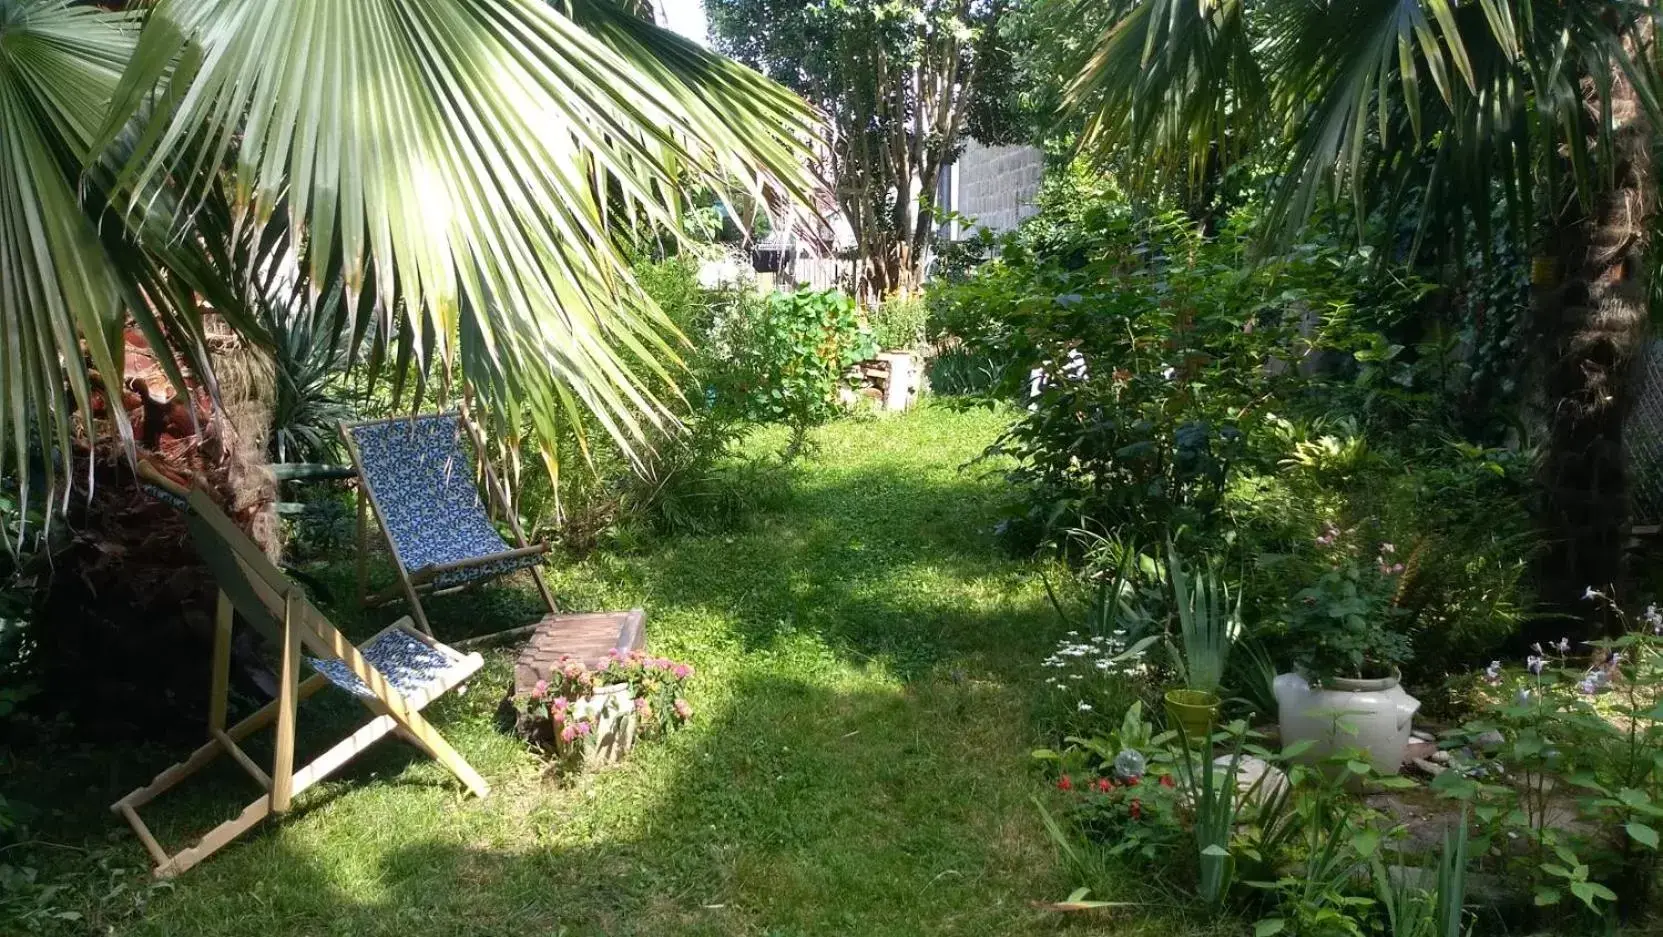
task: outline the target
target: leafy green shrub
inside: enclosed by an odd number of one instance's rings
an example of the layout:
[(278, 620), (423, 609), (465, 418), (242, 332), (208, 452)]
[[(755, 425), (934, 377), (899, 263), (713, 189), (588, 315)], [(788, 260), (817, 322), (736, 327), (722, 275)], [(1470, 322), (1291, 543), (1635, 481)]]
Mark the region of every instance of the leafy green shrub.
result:
[(833, 417), (839, 410), (838, 391), (846, 385), (845, 373), (854, 364), (871, 357), (876, 352), (871, 334), (861, 325), (855, 303), (839, 291), (772, 293), (758, 309), (747, 303), (713, 325), (710, 340), (722, 363), (706, 378), (705, 391), (712, 412), (743, 423), (784, 425), (793, 432), (787, 456), (798, 453), (809, 429)]
[(1631, 918), (1646, 911), (1656, 886), (1663, 811), (1663, 709), (1657, 704), (1663, 689), (1663, 615), (1654, 604), (1632, 622), (1608, 595), (1590, 588), (1586, 600), (1624, 625), (1621, 637), (1593, 642), (1593, 656), (1566, 640), (1534, 647), (1523, 669), (1504, 674), (1501, 661), (1493, 662), (1482, 678), (1483, 710), (1443, 741), (1452, 752), (1451, 768), (1434, 779), (1435, 791), (1473, 805), (1481, 863), (1529, 892), (1533, 907), (1565, 909), (1549, 916), (1604, 918), (1614, 909)]
[(931, 356), (926, 365), (926, 375), (931, 393), (943, 396), (958, 396), (987, 393), (992, 389), (1004, 367), (1003, 362), (984, 354), (980, 354), (956, 342)]
[(1109, 182), (1077, 171), (1048, 183), (1040, 213), (1014, 234), (980, 243), (987, 259), (931, 286), (931, 339), (954, 357), (931, 373), (933, 384), (1024, 403), (1028, 409), (989, 454), (1009, 458), (1017, 499), (1002, 530), (1015, 547), (1060, 546), (1075, 560), (1085, 555), (1076, 531), (1091, 530), (1153, 544), (1172, 534), (1183, 551), (1223, 552), (1242, 573), (1246, 620), (1275, 664), (1288, 667), (1299, 644), (1286, 635), (1288, 597), (1319, 584), (1324, 570), (1315, 542), (1328, 523), (1395, 546), (1405, 569), (1391, 605), (1392, 628), (1371, 626), (1380, 640), (1412, 637), (1418, 660), (1406, 662), (1406, 678), (1433, 683), (1450, 668), (1488, 657), (1531, 611), (1526, 572), (1539, 539), (1529, 520), (1531, 450), (1496, 446), (1505, 413), (1471, 408), (1481, 396), (1457, 336), (1434, 315), (1449, 299), (1424, 279), (1314, 228), (1303, 242), (1274, 255), (1254, 254), (1257, 217), (1252, 202), (1236, 208), (1209, 237), (1181, 213), (1133, 210)]
[(1273, 448), (1292, 453), (1272, 473), (1246, 472), (1232, 480), (1224, 502), (1236, 548), (1247, 560), (1249, 618), (1275, 659), (1287, 664), (1304, 654), (1305, 639), (1293, 637), (1281, 624), (1289, 620), (1288, 596), (1317, 585), (1333, 568), (1322, 540), (1331, 526), (1374, 544), (1394, 544), (1394, 565), (1404, 566), (1390, 601), (1391, 633), (1412, 639), (1413, 655), (1402, 662), (1405, 678), (1419, 687), (1437, 687), (1447, 674), (1488, 661), (1530, 613), (1529, 570), (1537, 539), (1528, 511), (1530, 490), (1528, 454), (1450, 441), (1402, 439), (1408, 453), (1389, 445), (1367, 446), (1343, 426), (1281, 422), (1272, 428)]
[[(679, 426), (655, 436), (644, 464), (633, 464), (612, 446), (587, 447), (572, 431), (559, 446), (562, 459), (576, 468), (554, 474), (525, 472), (518, 485), (520, 513), (527, 528), (554, 538), (570, 551), (583, 555), (630, 528), (643, 527), (646, 532), (703, 532), (732, 526), (779, 491), (780, 484), (761, 467), (733, 460), (732, 446), (751, 425), (748, 414), (735, 407), (715, 407), (715, 386), (733, 379), (734, 347), (725, 340), (735, 322), (758, 316), (764, 302), (748, 283), (709, 291), (699, 285), (697, 259), (683, 254), (654, 260), (643, 252), (632, 267), (638, 281), (688, 340), (682, 351), (685, 367), (673, 373), (677, 392), (686, 403)], [(519, 459), (527, 463), (539, 457), (529, 432), (520, 444)], [(585, 436), (589, 441), (607, 438), (586, 416)]]
[(1099, 205), (1068, 250), (1041, 255), (1027, 241), (1007, 241), (1003, 253), (964, 283), (943, 289), (937, 307), (941, 326), (957, 335), (970, 353), (1002, 363), (992, 393), (1029, 401), (1028, 414), (991, 450), (1016, 461), (1010, 478), (1027, 493), (1027, 504), (1012, 529), (1023, 543), (1043, 542), (1070, 528), (1096, 526), (1152, 543), (1181, 528), (1212, 530), (1230, 473), (1248, 452), (1245, 436), (1265, 416), (1263, 404), (1300, 379), (1294, 369), (1265, 367), (1266, 361), (1299, 355), (1298, 319), (1256, 302), (1266, 287), (1224, 263), (1237, 258), (1241, 244), (1204, 241), (1178, 214), (1138, 219), (1125, 206)]
[(876, 348), (881, 351), (913, 350), (925, 342), (929, 310), (925, 300), (921, 294), (891, 296), (866, 315)]
[(273, 338), (274, 390), (272, 428), (268, 449), (273, 462), (338, 462), (342, 457), (339, 424), (356, 418), (357, 413), (350, 400), (345, 375), (349, 359), (346, 342), (327, 327), (340, 312), (341, 293), (338, 288), (322, 302), (313, 304), (295, 296), (262, 302), (260, 308), (264, 326)]
[(1315, 678), (1387, 676), (1410, 656), (1409, 637), (1394, 624), (1404, 616), (1396, 601), (1404, 568), (1393, 543), (1366, 545), (1330, 523), (1316, 541), (1320, 570), (1314, 582), (1294, 594), (1282, 614), (1294, 660), (1301, 670)]
[[(543, 473), (526, 473), (521, 486), (520, 509), (528, 527), (554, 534), (569, 549), (583, 554), (629, 527), (643, 525), (657, 532), (707, 532), (731, 527), (750, 514), (780, 500), (786, 479), (777, 466), (735, 456), (735, 442), (758, 426), (779, 423), (793, 430), (788, 456), (796, 455), (808, 430), (838, 412), (837, 395), (848, 367), (874, 353), (870, 335), (862, 328), (853, 302), (836, 292), (759, 295), (750, 283), (710, 291), (699, 287), (697, 262), (689, 257), (675, 256), (660, 260), (638, 259), (635, 268), (638, 280), (688, 339), (677, 391), (686, 404), (679, 427), (656, 437), (645, 465), (632, 465), (610, 446), (586, 451), (573, 433), (561, 450), (584, 467), (549, 478)], [(528, 432), (520, 456), (523, 462), (537, 458)], [(591, 426), (588, 439), (605, 438)]]

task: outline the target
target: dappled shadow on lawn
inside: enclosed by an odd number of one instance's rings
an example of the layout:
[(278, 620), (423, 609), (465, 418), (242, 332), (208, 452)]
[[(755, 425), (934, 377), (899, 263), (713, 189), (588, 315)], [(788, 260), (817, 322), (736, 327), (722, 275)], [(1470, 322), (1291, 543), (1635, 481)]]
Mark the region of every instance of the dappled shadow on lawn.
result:
[(728, 705), (707, 723), (640, 750), (630, 764), (588, 776), (561, 790), (531, 776), (505, 783), (485, 802), (458, 800), (452, 784), (424, 777), (399, 790), (350, 790), (282, 828), (237, 847), (182, 882), (134, 933), (177, 935), (223, 933), (379, 935), (634, 934), (1003, 934), (1055, 929), (1028, 902), (1063, 890), (1034, 810), (1022, 753), (1010, 735), (1011, 689), (984, 680), (931, 680), (903, 689), (838, 691), (792, 679), (761, 676), (740, 681)]
[(992, 532), (1003, 494), (986, 483), (964, 475), (945, 479), (907, 475), (904, 466), (885, 466), (813, 479), (799, 486), (787, 511), (760, 517), (751, 528), (726, 534), (682, 539), (610, 565), (605, 572), (617, 585), (607, 593), (647, 607), (652, 615), (696, 612), (720, 620), (737, 653), (758, 652), (809, 633), (852, 660), (879, 662), (906, 678), (916, 677), (944, 659), (981, 654), (990, 668), (1011, 660), (1035, 661), (1054, 622), (1035, 581), (1035, 569), (1001, 554)]

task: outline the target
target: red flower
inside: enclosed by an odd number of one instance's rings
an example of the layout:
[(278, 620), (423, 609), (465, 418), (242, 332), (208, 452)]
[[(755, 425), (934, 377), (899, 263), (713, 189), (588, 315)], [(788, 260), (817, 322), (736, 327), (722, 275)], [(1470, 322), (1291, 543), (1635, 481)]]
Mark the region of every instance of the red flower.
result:
[(1137, 799), (1133, 799), (1130, 803), (1129, 810), (1130, 816), (1132, 820), (1139, 820), (1141, 816), (1141, 801)]
[(1064, 791), (1069, 791), (1073, 789), (1073, 784), (1071, 778), (1067, 775), (1063, 775), (1057, 782), (1057, 789)]
[(1159, 782), (1161, 786), (1169, 788), (1175, 787), (1175, 783), (1172, 777), (1170, 775), (1166, 776), (1162, 776)]
[(1097, 779), (1096, 785), (1099, 792), (1106, 793), (1110, 791), (1114, 787), (1112, 780), (1106, 777)]

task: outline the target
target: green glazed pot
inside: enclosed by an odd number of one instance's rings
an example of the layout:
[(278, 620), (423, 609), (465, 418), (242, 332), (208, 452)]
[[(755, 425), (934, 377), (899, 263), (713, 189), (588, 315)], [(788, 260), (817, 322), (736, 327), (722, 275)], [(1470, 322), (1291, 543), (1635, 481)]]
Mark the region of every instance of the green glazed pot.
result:
[(1181, 729), (1190, 744), (1200, 744), (1210, 736), (1220, 707), (1220, 698), (1213, 692), (1185, 689), (1168, 690), (1164, 698), (1166, 710), (1170, 719)]

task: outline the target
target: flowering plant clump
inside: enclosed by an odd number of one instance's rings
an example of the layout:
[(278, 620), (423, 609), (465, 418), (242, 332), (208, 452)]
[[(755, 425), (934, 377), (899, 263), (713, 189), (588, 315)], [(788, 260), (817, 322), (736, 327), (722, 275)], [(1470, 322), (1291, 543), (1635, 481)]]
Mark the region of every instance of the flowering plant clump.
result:
[(623, 683), (629, 686), (634, 706), (644, 732), (654, 734), (682, 726), (692, 718), (693, 710), (684, 697), (685, 686), (695, 673), (691, 665), (662, 657), (652, 657), (639, 650), (624, 652), (615, 649), (609, 653), (607, 662), (599, 671), (599, 678), (609, 684)]
[(1070, 811), (1072, 818), (1086, 837), (1103, 845), (1109, 854), (1151, 860), (1170, 854), (1187, 842), (1177, 787), (1172, 776), (1147, 774), (1126, 778), (1113, 775), (1073, 777), (1065, 774), (1056, 781), (1057, 788), (1071, 795)]
[[(1606, 593), (1589, 588), (1584, 598), (1623, 624), (1621, 637), (1575, 645), (1567, 638), (1533, 645), (1520, 670), (1505, 670), (1501, 661), (1493, 661), (1480, 678), (1494, 698), (1481, 714), (1445, 739), (1463, 770), (1440, 773), (1432, 786), (1447, 796), (1476, 803), (1483, 841), (1512, 842), (1515, 848), (1497, 852), (1508, 871), (1527, 878), (1538, 906), (1556, 905), (1567, 899), (1597, 914), (1618, 900), (1617, 890), (1628, 890), (1625, 898), (1644, 905), (1651, 875), (1633, 875), (1634, 869), (1652, 869), (1663, 828), (1663, 710), (1663, 614), (1653, 605), (1632, 621)], [(1587, 823), (1564, 822), (1573, 810)]]
[(538, 681), (525, 700), (526, 712), (533, 722), (533, 735), (550, 743), (554, 752), (561, 757), (590, 755), (613, 734), (626, 726), (631, 738), (652, 736), (683, 725), (692, 718), (693, 710), (682, 694), (694, 672), (692, 666), (660, 657), (651, 657), (638, 650), (625, 653), (614, 649), (600, 668), (592, 669), (579, 659), (564, 655), (551, 670), (550, 679)]
[(1156, 638), (1151, 637), (1132, 643), (1123, 628), (1106, 634), (1083, 638), (1078, 631), (1070, 631), (1041, 665), (1046, 671), (1045, 685), (1076, 717), (1076, 721), (1090, 721), (1093, 713), (1124, 706), (1126, 699), (1136, 697), (1141, 684), (1150, 678), (1151, 666), (1145, 654)]
[(1329, 523), (1314, 541), (1321, 567), (1314, 583), (1296, 593), (1281, 615), (1298, 666), (1311, 678), (1387, 676), (1410, 655), (1410, 637), (1396, 625), (1405, 616), (1397, 601), (1406, 567), (1393, 543), (1379, 543), (1369, 550), (1349, 532)]

